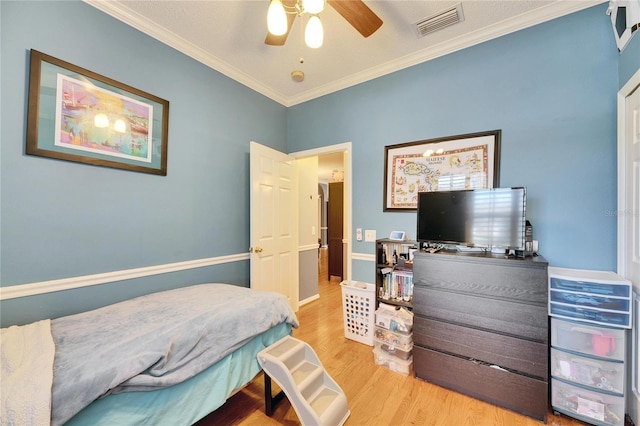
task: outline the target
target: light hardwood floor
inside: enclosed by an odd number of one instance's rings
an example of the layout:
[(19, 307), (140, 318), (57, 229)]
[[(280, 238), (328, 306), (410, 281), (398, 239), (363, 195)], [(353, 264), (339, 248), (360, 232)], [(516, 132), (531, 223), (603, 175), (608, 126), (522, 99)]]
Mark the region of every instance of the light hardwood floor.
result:
[[(293, 332), (294, 337), (309, 343), (317, 353), (325, 368), (346, 394), (351, 414), (344, 425), (431, 425), (454, 426), (468, 425), (525, 426), (541, 426), (541, 422), (445, 389), (415, 378), (411, 374), (406, 377), (374, 363), (372, 347), (344, 338), (340, 281), (336, 276), (328, 281), (325, 262), (321, 262), (319, 270), (319, 299), (301, 307), (297, 315), (301, 326)], [(275, 409), (272, 417), (265, 416), (263, 379), (261, 373), (247, 386), (232, 397), (220, 408), (199, 422), (197, 426), (228, 425), (300, 425), (298, 417), (286, 398)], [(548, 426), (579, 426), (583, 423), (564, 416), (555, 416), (550, 410), (547, 421)], [(323, 258), (327, 254), (322, 250)]]

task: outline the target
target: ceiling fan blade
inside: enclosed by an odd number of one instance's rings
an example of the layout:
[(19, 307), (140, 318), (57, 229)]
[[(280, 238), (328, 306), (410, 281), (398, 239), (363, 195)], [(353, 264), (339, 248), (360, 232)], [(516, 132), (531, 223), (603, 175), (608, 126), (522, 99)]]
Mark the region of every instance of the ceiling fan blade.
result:
[[(297, 15), (294, 13), (287, 13), (287, 31), (283, 35), (277, 36), (272, 34), (268, 32), (265, 40), (265, 44), (270, 45), (276, 46), (280, 46), (284, 45)], [(285, 8), (290, 10), (296, 6), (296, 0), (282, 0), (282, 3)]]
[(328, 0), (328, 3), (346, 20), (359, 32), (366, 38), (375, 32), (384, 22), (361, 0)]

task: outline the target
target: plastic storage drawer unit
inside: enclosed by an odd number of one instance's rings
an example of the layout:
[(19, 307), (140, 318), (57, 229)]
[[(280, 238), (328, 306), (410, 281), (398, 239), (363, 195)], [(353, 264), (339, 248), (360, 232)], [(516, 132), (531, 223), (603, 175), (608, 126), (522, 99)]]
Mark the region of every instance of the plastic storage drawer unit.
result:
[(613, 272), (565, 269), (549, 267), (548, 272), (549, 295), (548, 312), (551, 317), (551, 404), (554, 411), (561, 412), (592, 424), (610, 426), (624, 425), (626, 382), (626, 329), (631, 327), (631, 303), (632, 291), (631, 282)]
[(552, 318), (551, 325), (551, 346), (554, 347), (597, 357), (607, 358), (613, 360), (624, 361), (625, 351), (625, 329), (597, 326), (593, 326), (580, 322), (561, 320), (556, 318)]
[(552, 399), (553, 408), (589, 423), (617, 426), (622, 426), (624, 423), (624, 396), (619, 396), (591, 391), (553, 378), (551, 379)]

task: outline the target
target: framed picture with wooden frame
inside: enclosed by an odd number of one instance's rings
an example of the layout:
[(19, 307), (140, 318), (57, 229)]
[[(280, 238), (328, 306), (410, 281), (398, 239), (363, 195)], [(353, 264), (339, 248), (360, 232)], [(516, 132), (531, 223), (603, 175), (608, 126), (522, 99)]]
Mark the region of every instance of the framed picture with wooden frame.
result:
[(418, 192), (489, 188), (499, 187), (499, 166), (501, 129), (492, 131), (480, 132), (385, 146), (384, 199), (383, 211), (415, 211), (417, 207)]
[(37, 51), (31, 49), (26, 144), (26, 154), (133, 171), (162, 175), (167, 175), (167, 161), (169, 102), (163, 99), (101, 75)]

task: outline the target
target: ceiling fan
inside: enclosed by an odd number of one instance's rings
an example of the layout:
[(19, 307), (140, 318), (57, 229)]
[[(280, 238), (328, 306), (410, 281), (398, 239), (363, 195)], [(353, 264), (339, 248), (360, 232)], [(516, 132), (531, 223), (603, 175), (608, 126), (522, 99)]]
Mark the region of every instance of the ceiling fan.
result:
[[(365, 38), (370, 36), (382, 25), (383, 21), (361, 0), (327, 0), (327, 3), (330, 5)], [(286, 14), (287, 24), (286, 31), (281, 35), (275, 35), (268, 31), (264, 44), (275, 46), (280, 46), (284, 45), (296, 17), (302, 14), (305, 10), (302, 6), (303, 0), (281, 0), (282, 4), (287, 12)]]

